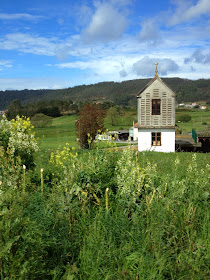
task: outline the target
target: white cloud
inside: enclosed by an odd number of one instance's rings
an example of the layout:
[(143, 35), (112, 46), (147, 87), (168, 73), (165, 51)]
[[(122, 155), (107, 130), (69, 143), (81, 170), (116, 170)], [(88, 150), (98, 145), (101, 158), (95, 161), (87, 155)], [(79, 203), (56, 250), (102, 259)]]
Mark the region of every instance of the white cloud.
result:
[(20, 53), (29, 53), (37, 55), (52, 56), (57, 56), (58, 60), (63, 60), (67, 59), (68, 55), (75, 56), (84, 56), (88, 55), (93, 51), (90, 47), (82, 43), (79, 35), (74, 35), (62, 40), (56, 37), (47, 38), (42, 36), (32, 34), (18, 33), (12, 33), (6, 35), (0, 39), (0, 49), (7, 50), (14, 50)]
[(53, 77), (44, 77), (40, 78), (0, 78), (1, 91), (2, 90), (12, 90), (35, 89), (54, 89), (65, 88), (70, 86), (71, 81), (59, 78)]
[(68, 57), (71, 46), (70, 45), (66, 45), (64, 46), (59, 46), (56, 48), (56, 52), (55, 53), (58, 59), (61, 60), (66, 60)]
[(78, 24), (81, 26), (85, 26), (86, 25), (90, 22), (92, 15), (92, 10), (89, 6), (84, 4), (85, 5), (80, 6), (77, 13)]
[[(208, 18), (205, 16), (210, 15), (210, 0), (202, 0), (196, 1), (197, 3), (193, 5), (192, 0), (172, 0), (176, 8), (172, 13), (172, 8), (164, 11), (158, 11), (158, 13), (152, 17), (144, 17), (141, 23), (141, 31), (137, 34), (137, 38), (141, 44), (147, 43), (148, 50), (152, 48), (158, 44), (158, 47), (164, 48), (164, 44), (170, 43), (169, 48), (176, 45), (178, 47), (183, 46), (187, 46), (192, 47), (195, 45), (199, 46), (203, 46), (208, 43), (207, 39), (209, 39), (210, 26), (209, 17)], [(194, 19), (198, 19), (199, 16), (199, 21), (196, 21), (196, 24), (192, 23)]]
[(6, 60), (0, 60), (0, 71), (2, 71), (6, 68), (11, 68), (13, 66), (11, 62), (12, 61)]
[(25, 20), (37, 20), (44, 17), (40, 16), (37, 16), (25, 13), (20, 13), (10, 14), (4, 13), (0, 13), (0, 19), (3, 20), (22, 20), (20, 19)]
[(173, 72), (175, 73), (179, 70), (179, 66), (171, 59), (165, 58), (157, 59), (159, 58), (150, 58), (147, 56), (145, 57), (133, 64), (133, 72), (137, 74), (139, 76), (150, 77), (154, 75), (155, 73), (155, 67), (154, 65), (157, 60), (159, 64), (158, 67), (158, 73), (161, 75), (166, 76), (169, 72)]
[(137, 38), (141, 41), (145, 41), (149, 42), (153, 44), (158, 43), (156, 42), (160, 41), (160, 34), (158, 29), (157, 24), (154, 20), (155, 19), (148, 19), (142, 22), (141, 30), (137, 36)]
[(55, 55), (56, 43), (55, 45), (56, 39), (57, 38), (52, 38), (50, 39), (39, 36), (32, 35), (21, 33), (11, 33), (13, 34), (8, 34), (3, 38), (0, 39), (0, 49), (11, 50), (16, 50), (20, 52), (37, 54), (38, 55), (46, 55), (51, 56)]
[(91, 21), (89, 25), (83, 32), (84, 39), (88, 42), (96, 41), (109, 42), (107, 41), (118, 39), (122, 35), (125, 30), (127, 26), (127, 20), (123, 13), (119, 11), (119, 10), (109, 3), (97, 3), (96, 10), (92, 17)]
[(167, 30), (160, 32), (162, 33), (162, 37), (164, 37), (165, 41), (169, 40), (173, 43), (174, 47), (175, 45), (180, 47), (187, 46), (191, 48), (192, 47), (197, 45), (198, 46), (202, 46), (209, 45), (208, 39), (208, 35), (206, 34), (210, 34), (210, 25), (203, 24), (198, 26), (190, 25), (185, 25), (187, 26), (180, 25), (176, 26), (171, 30)]
[(88, 69), (92, 70), (100, 75), (105, 75), (110, 74), (117, 71), (115, 70), (121, 68), (120, 61), (120, 59), (118, 58), (113, 59), (113, 57), (103, 57), (105, 58), (91, 59), (87, 61), (79, 61), (64, 63), (56, 64), (55, 66), (59, 68), (68, 69), (73, 69), (88, 70)]
[(11, 61), (7, 60), (0, 60), (0, 67), (5, 67), (9, 68), (12, 67)]
[(175, 25), (180, 23), (189, 21), (197, 18), (203, 15), (209, 15), (210, 13), (210, 1), (208, 0), (200, 0), (194, 5), (188, 1), (184, 0), (176, 0), (175, 2), (176, 8), (175, 12), (168, 20), (168, 24), (171, 25)]
[(191, 56), (187, 58), (186, 57), (184, 62), (186, 63), (186, 64), (194, 62), (196, 63), (203, 64), (210, 64), (210, 52), (207, 52), (203, 50), (198, 49), (196, 50), (195, 50)]
[(128, 74), (124, 69), (119, 72), (121, 78), (122, 77), (123, 78), (127, 76)]

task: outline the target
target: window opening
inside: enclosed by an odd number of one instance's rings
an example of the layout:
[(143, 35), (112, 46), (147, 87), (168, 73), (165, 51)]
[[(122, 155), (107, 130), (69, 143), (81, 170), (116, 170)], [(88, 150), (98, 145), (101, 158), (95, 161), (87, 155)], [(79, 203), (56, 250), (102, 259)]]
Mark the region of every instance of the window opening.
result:
[(152, 132), (152, 146), (161, 146), (161, 132)]
[(152, 99), (152, 115), (160, 115), (160, 99)]

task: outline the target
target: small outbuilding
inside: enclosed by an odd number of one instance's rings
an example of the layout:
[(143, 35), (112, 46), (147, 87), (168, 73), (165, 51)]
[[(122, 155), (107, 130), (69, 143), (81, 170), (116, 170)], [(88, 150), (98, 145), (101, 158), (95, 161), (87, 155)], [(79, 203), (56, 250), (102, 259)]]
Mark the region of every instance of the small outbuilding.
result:
[(137, 141), (138, 139), (138, 123), (134, 124), (133, 125), (133, 126), (129, 128), (129, 137), (131, 141)]
[(175, 100), (176, 96), (175, 92), (166, 85), (159, 76), (157, 68), (158, 63), (156, 63), (156, 72), (154, 78), (137, 94), (138, 104), (138, 150), (141, 151), (147, 151), (145, 150), (164, 152), (175, 152), (175, 110), (176, 102)]

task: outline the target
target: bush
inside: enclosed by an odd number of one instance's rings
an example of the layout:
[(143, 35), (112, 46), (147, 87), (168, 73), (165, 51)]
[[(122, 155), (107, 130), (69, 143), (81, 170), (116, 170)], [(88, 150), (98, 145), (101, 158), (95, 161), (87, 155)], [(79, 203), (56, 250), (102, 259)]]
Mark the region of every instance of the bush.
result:
[(191, 116), (188, 114), (185, 114), (178, 116), (177, 120), (181, 122), (184, 122), (185, 123), (190, 121), (191, 120)]
[(61, 116), (61, 114), (60, 109), (56, 106), (52, 106), (54, 107), (46, 107), (40, 108), (37, 112), (37, 113), (41, 113), (46, 115), (48, 116), (55, 117), (53, 118)]
[(44, 114), (40, 113), (39, 114), (35, 114), (31, 119), (31, 123), (36, 127), (43, 128), (47, 126), (50, 126), (52, 123), (52, 118)]
[(22, 118), (18, 116), (10, 121), (4, 116), (0, 123), (0, 143), (4, 148), (5, 152), (11, 157), (15, 159), (15, 158), (20, 157), (23, 165), (24, 163), (28, 167), (33, 166), (34, 162), (34, 153), (38, 151), (39, 149), (34, 135), (31, 131), (33, 127), (30, 122), (29, 118), (23, 117)]

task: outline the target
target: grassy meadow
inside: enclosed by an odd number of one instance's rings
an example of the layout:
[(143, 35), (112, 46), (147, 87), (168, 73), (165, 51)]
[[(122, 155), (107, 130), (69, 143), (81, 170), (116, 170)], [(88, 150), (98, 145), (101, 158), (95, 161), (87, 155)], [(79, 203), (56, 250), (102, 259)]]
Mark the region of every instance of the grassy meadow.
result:
[[(17, 143), (18, 135), (14, 136), (13, 143), (17, 149), (12, 156), (8, 149), (0, 148), (0, 280), (118, 280), (206, 280), (210, 279), (209, 260), (209, 217), (210, 153), (168, 153), (146, 152), (139, 153), (130, 146), (122, 150), (118, 150), (114, 142), (107, 142), (108, 149), (95, 148), (90, 150), (78, 149), (75, 133), (76, 116), (66, 116), (53, 119), (52, 125), (43, 129), (35, 129), (41, 149), (35, 152), (35, 157), (31, 156), (25, 162), (34, 161), (29, 165), (23, 165), (23, 156), (29, 156), (23, 151), (34, 143), (26, 145), (23, 150), (17, 150), (25, 140)], [(128, 113), (121, 117), (119, 126), (111, 128), (107, 122), (108, 129), (127, 128), (134, 115)], [(200, 124), (200, 116), (192, 113), (192, 122)], [(22, 126), (30, 132), (27, 121), (22, 120)], [(202, 115), (208, 122), (209, 116)]]
[(130, 148), (119, 151), (114, 148), (105, 150), (76, 151), (67, 146), (50, 154), (43, 150), (38, 155), (35, 161), (36, 165), (32, 170), (24, 169), (19, 161), (15, 162), (1, 151), (0, 158), (0, 180), (1, 184), (0, 203), (0, 275), (2, 280), (10, 279), (14, 280), (18, 279), (83, 280), (128, 280), (137, 279), (160, 280), (169, 279), (180, 280), (209, 279), (209, 204), (209, 154), (178, 153), (168, 154), (151, 152), (137, 153)]
[[(67, 142), (72, 147), (79, 148), (76, 139), (76, 132), (75, 123), (78, 117), (77, 115), (72, 115), (70, 116), (63, 116), (52, 119), (52, 123), (50, 126), (43, 128), (34, 128), (35, 135), (42, 150), (43, 149), (55, 149), (59, 147), (64, 147)], [(120, 117), (116, 126), (112, 126), (106, 117), (105, 122), (105, 128), (109, 130), (109, 131), (114, 130), (125, 129), (129, 129), (130, 125), (131, 127), (134, 119), (136, 121), (136, 113), (131, 111), (126, 113)]]
[(209, 130), (210, 124), (210, 111), (193, 110), (191, 111), (181, 112), (177, 112), (176, 115), (176, 119), (179, 115), (188, 114), (192, 117), (191, 121), (184, 123), (177, 123), (177, 124), (182, 131), (182, 134), (185, 135), (190, 132), (191, 132), (193, 128), (196, 132), (199, 132)]
[[(63, 147), (67, 142), (72, 147), (78, 148), (78, 144), (76, 140), (76, 136), (75, 123), (78, 117), (79, 116), (74, 115), (70, 116), (64, 116), (56, 118), (53, 118), (52, 124), (48, 127), (42, 128), (35, 128), (34, 130), (39, 144), (42, 149), (55, 149), (59, 147), (59, 146)], [(190, 122), (184, 123), (176, 123), (181, 131), (182, 129), (182, 135), (186, 135), (194, 129), (198, 132), (201, 131), (209, 130), (210, 120), (210, 111), (201, 111), (195, 110), (193, 111), (185, 111), (176, 113), (176, 117), (180, 116), (178, 115), (189, 114), (192, 118)], [(133, 121), (137, 122), (136, 110), (132, 111), (124, 111), (122, 115), (119, 116), (117, 125), (113, 126), (110, 122), (108, 118), (105, 118), (105, 128), (109, 130), (126, 130), (133, 125)]]
[(78, 145), (76, 139), (75, 123), (77, 119), (78, 116), (74, 115), (72, 116), (64, 116), (56, 118), (54, 118), (52, 123), (49, 127), (41, 128), (35, 128), (34, 131), (39, 144), (41, 148), (45, 149), (49, 148), (50, 149), (55, 149), (59, 146), (60, 146), (64, 147), (67, 142), (71, 144), (71, 147), (78, 147)]

